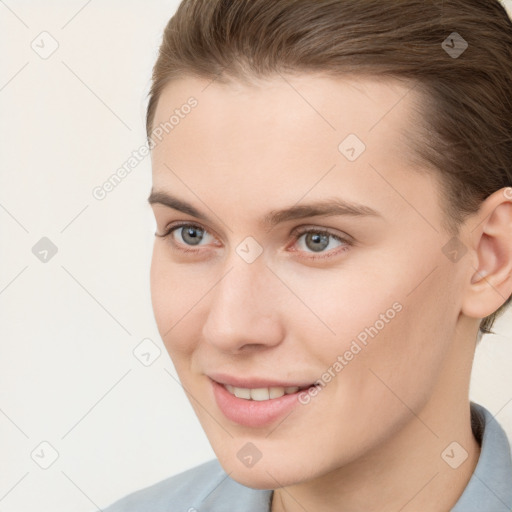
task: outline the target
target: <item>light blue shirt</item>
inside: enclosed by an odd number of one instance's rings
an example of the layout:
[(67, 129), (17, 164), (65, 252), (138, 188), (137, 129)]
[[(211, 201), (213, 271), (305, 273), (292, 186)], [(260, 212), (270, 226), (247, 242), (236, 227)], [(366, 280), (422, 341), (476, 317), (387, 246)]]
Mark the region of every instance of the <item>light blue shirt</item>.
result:
[[(270, 505), (273, 491), (249, 488), (231, 479), (222, 468), (216, 458), (173, 476), (153, 485), (130, 494), (108, 507), (104, 512), (270, 512)], [(471, 407), (473, 433), (482, 446), (477, 465), (467, 486), (451, 512), (512, 512), (512, 460), (510, 444), (504, 431), (486, 408), (472, 402)]]

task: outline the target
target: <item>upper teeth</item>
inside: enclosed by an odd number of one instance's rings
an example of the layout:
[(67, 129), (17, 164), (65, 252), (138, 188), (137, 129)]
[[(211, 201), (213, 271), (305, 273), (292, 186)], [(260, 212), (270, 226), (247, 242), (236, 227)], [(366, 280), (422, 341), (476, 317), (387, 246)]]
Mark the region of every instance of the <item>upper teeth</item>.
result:
[(285, 394), (290, 394), (298, 391), (300, 387), (281, 387), (259, 388), (250, 389), (231, 386), (226, 384), (225, 387), (229, 392), (239, 398), (250, 400), (262, 401), (281, 397)]

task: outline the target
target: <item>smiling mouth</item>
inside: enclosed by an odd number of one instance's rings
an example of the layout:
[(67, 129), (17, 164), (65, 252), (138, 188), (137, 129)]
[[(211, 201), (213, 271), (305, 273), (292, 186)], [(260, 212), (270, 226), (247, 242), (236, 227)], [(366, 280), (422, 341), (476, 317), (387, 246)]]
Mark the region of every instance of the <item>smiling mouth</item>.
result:
[[(219, 382), (210, 378), (214, 398), (219, 409), (226, 419), (238, 425), (253, 428), (262, 428), (276, 421), (301, 404), (301, 395), (318, 386), (318, 383), (301, 386), (304, 381), (279, 382), (268, 379), (260, 378), (245, 379), (232, 377), (217, 377), (225, 382)], [(242, 387), (234, 386), (235, 383), (247, 386), (258, 386), (256, 387)], [(284, 384), (284, 386), (279, 386), (275, 384)], [(265, 383), (269, 387), (264, 387)]]
[(248, 388), (241, 388), (226, 384), (222, 385), (229, 393), (238, 398), (257, 401), (264, 401), (279, 398), (285, 395), (290, 395), (309, 388), (316, 385), (314, 384), (301, 387), (296, 386), (288, 387)]

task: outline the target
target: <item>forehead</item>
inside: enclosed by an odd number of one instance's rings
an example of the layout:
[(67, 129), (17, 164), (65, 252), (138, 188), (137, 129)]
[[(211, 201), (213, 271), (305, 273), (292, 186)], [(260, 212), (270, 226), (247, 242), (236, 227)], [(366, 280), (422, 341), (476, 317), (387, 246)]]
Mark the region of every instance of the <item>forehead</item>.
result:
[(257, 198), (262, 201), (273, 199), (293, 204), (307, 194), (308, 198), (315, 199), (339, 191), (338, 196), (368, 204), (369, 197), (377, 209), (394, 207), (398, 214), (401, 207), (395, 184), (412, 201), (421, 200), (415, 196), (421, 191), (423, 202), (430, 191), (425, 190), (426, 180), (431, 193), (435, 194), (434, 183), (430, 176), (412, 171), (414, 157), (406, 142), (415, 129), (420, 104), (413, 83), (375, 77), (344, 76), (335, 78), (318, 75), (280, 75), (248, 84), (237, 82), (223, 83), (195, 78), (186, 78), (169, 83), (164, 89), (156, 110), (153, 129), (163, 125), (193, 97), (197, 106), (182, 110), (178, 121), (152, 150), (154, 188), (180, 188), (189, 199), (191, 190), (207, 194), (224, 190), (227, 197), (236, 194), (240, 199), (239, 207), (246, 207), (245, 200)]
[(265, 80), (261, 79), (245, 84), (235, 81), (226, 83), (189, 77), (171, 82), (163, 90), (156, 110), (153, 128), (167, 124), (175, 111), (180, 111), (193, 97), (197, 104), (194, 108), (187, 107), (170, 129), (166, 141), (155, 148), (154, 154), (178, 157), (181, 152), (178, 142), (195, 140), (198, 156), (209, 154), (239, 156), (247, 160), (257, 152), (260, 160), (270, 156), (286, 155), (290, 159), (295, 155), (300, 158), (309, 156), (316, 158), (318, 154), (339, 155), (339, 144), (350, 134), (356, 135), (366, 146), (366, 150), (382, 155), (391, 142), (395, 148), (399, 145), (403, 156), (406, 149), (405, 141), (414, 129), (414, 114), (419, 105), (413, 83), (381, 78), (349, 75), (335, 78), (318, 75), (278, 75)]
[[(193, 108), (194, 118), (201, 117), (200, 127), (194, 127), (196, 134), (207, 133), (210, 137), (240, 134), (240, 139), (249, 129), (253, 133), (269, 132), (271, 128), (285, 128), (287, 133), (299, 132), (310, 137), (317, 133), (326, 136), (330, 134), (338, 137), (347, 132), (358, 132), (363, 136), (377, 129), (377, 133), (391, 129), (404, 133), (411, 121), (412, 108), (419, 104), (414, 82), (388, 78), (348, 75), (334, 78), (319, 74), (302, 75), (275, 75), (271, 78), (244, 83), (233, 80), (225, 82), (188, 77), (170, 82), (163, 90), (156, 110), (154, 126), (167, 122), (174, 110), (184, 104), (191, 97), (197, 98), (198, 108)], [(211, 131), (212, 125), (216, 128), (215, 132)]]

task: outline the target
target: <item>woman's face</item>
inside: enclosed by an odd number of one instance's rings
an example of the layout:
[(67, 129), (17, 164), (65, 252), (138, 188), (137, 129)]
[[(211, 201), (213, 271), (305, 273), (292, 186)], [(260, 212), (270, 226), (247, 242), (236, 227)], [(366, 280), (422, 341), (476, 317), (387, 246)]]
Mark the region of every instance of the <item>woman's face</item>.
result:
[[(451, 392), (438, 385), (449, 381), (457, 353), (452, 349), (459, 334), (462, 287), (472, 268), (466, 260), (455, 261), (445, 246), (451, 238), (441, 228), (442, 216), (436, 181), (431, 174), (417, 172), (409, 161), (404, 135), (415, 126), (412, 118), (414, 95), (404, 84), (376, 79), (331, 79), (312, 75), (276, 78), (253, 85), (223, 84), (191, 78), (169, 83), (159, 101), (154, 123), (152, 204), (159, 236), (174, 228), (166, 237), (155, 237), (151, 274), (152, 301), (158, 329), (185, 390), (219, 460), (233, 479), (256, 488), (274, 488), (318, 477), (375, 452), (426, 407), (441, 401)], [(306, 387), (316, 382), (317, 387), (279, 397), (287, 388)], [(241, 388), (229, 390), (215, 381)]]

